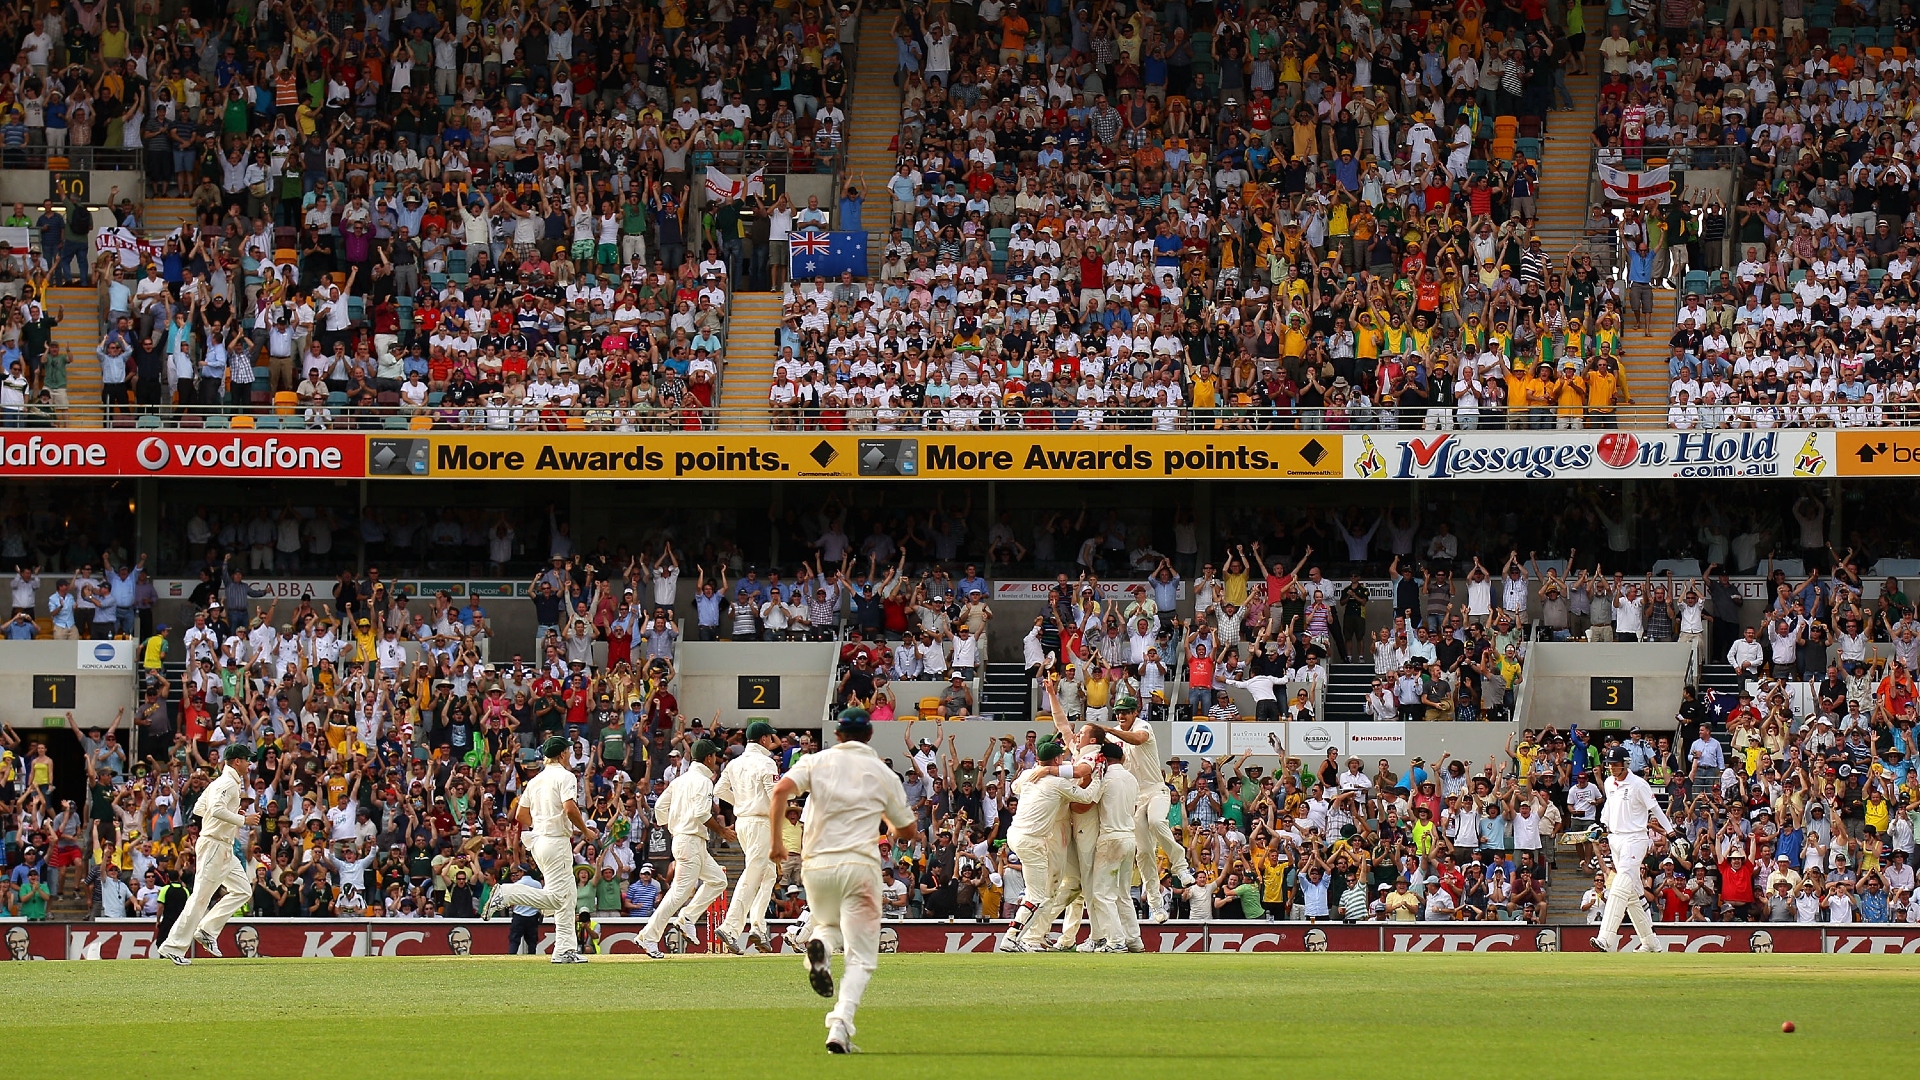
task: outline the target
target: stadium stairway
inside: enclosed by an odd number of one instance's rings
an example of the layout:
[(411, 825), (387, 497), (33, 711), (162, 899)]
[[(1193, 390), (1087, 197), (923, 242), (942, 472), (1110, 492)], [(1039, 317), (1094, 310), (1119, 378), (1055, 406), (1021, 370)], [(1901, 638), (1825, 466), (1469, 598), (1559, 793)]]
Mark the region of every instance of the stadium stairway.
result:
[(720, 388), (719, 405), (722, 427), (762, 426), (763, 411), (772, 377), (782, 306), (782, 294), (742, 292), (735, 295), (732, 301), (726, 344), (727, 361)]
[(70, 405), (65, 427), (97, 427), (104, 418), (101, 407), (101, 380), (96, 350), (102, 335), (98, 313), (100, 306), (99, 293), (92, 287), (55, 287), (50, 290), (47, 302), (57, 315), (64, 308), (65, 315), (54, 331), (54, 338), (68, 355), (68, 393)]
[(847, 147), (846, 172), (842, 180), (861, 180), (865, 184), (862, 223), (839, 222), (837, 227), (847, 230), (863, 229), (869, 233), (869, 273), (877, 274), (889, 225), (891, 197), (884, 186), (896, 167), (897, 154), (894, 145), (900, 114), (900, 91), (893, 81), (894, 45), (890, 35), (891, 21), (874, 14), (862, 19), (858, 42), (858, 63), (846, 107), (849, 138)]
[(1016, 662), (991, 663), (987, 663), (978, 711), (988, 718), (1003, 721), (1024, 722), (1031, 719), (1032, 681), (1023, 666)]
[(1324, 715), (1322, 719), (1331, 722), (1367, 721), (1366, 700), (1370, 692), (1374, 671), (1371, 661), (1330, 663), (1323, 707)]
[(145, 235), (148, 240), (158, 242), (195, 217), (192, 205), (186, 198), (159, 198), (146, 201), (142, 216)]
[(1590, 139), (1585, 135), (1591, 128), (1597, 96), (1598, 76), (1597, 52), (1590, 50), (1589, 74), (1570, 76), (1566, 82), (1575, 102), (1575, 111), (1554, 116), (1551, 135), (1543, 141), (1539, 170), (1542, 180), (1539, 198), (1536, 230), (1556, 267), (1563, 266), (1567, 255), (1582, 243), (1591, 187)]
[(1627, 395), (1635, 405), (1645, 408), (1658, 408), (1666, 404), (1669, 381), (1667, 364), (1670, 330), (1662, 332), (1659, 328), (1663, 320), (1670, 323), (1672, 318), (1667, 302), (1657, 294), (1650, 322), (1656, 329), (1644, 333), (1628, 329), (1623, 336), (1623, 357), (1622, 368), (1626, 378)]

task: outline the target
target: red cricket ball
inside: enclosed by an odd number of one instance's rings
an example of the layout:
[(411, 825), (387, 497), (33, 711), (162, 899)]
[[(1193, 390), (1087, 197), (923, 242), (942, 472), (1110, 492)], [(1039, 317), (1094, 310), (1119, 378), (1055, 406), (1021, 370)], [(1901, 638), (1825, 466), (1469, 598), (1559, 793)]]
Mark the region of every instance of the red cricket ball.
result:
[(1782, 1033), (1793, 1033), (1796, 1029), (1795, 1024), (1791, 1021), (1787, 1021), (1782, 1024)]
[(1638, 444), (1637, 436), (1628, 432), (1610, 432), (1599, 439), (1595, 446), (1601, 461), (1610, 467), (1623, 468), (1633, 464), (1637, 456)]

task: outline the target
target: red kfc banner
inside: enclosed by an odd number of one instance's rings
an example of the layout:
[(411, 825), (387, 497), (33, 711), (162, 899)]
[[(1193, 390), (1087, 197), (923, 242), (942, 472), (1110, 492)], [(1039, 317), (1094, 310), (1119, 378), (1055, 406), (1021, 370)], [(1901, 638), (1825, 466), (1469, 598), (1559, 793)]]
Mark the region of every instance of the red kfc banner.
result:
[[(1163, 953), (1332, 952), (1591, 952), (1595, 926), (1538, 926), (1515, 923), (1278, 923), (1224, 922), (1147, 924), (1140, 928), (1148, 952)], [(226, 957), (317, 957), (505, 955), (508, 945), (508, 923), (427, 919), (318, 920), (262, 919), (233, 921), (220, 933), (221, 950)], [(1793, 924), (1687, 924), (1659, 924), (1658, 933), (1669, 951), (1695, 953), (1920, 954), (1920, 926), (1857, 924), (1835, 927)], [(152, 958), (156, 942), (151, 920), (44, 923), (4, 920), (5, 956), (12, 960), (111, 960)], [(993, 953), (1008, 924), (913, 920), (882, 925), (882, 952)], [(601, 954), (638, 954), (642, 919), (611, 918), (593, 922)], [(550, 925), (543, 927), (538, 951), (548, 953), (553, 945)], [(788, 924), (773, 924), (775, 951), (788, 951), (780, 936)], [(1624, 927), (1623, 948), (1634, 944), (1630, 930)]]
[(354, 433), (154, 430), (134, 431), (72, 431), (52, 429), (31, 433), (16, 431), (0, 436), (0, 477), (131, 477), (151, 476), (261, 478), (299, 477), (358, 478), (366, 476), (366, 436)]
[[(1742, 953), (1817, 953), (1823, 951), (1823, 940), (1833, 929), (1815, 925), (1791, 924), (1702, 923), (1656, 924), (1655, 932), (1668, 951), (1687, 953), (1737, 952)], [(1563, 949), (1572, 952), (1596, 951), (1592, 943), (1598, 929), (1590, 925), (1562, 927)], [(1623, 951), (1633, 948), (1636, 939), (1630, 926), (1623, 926), (1620, 947)]]
[(1920, 925), (1850, 924), (1824, 929), (1824, 951), (1835, 954), (1920, 954)]

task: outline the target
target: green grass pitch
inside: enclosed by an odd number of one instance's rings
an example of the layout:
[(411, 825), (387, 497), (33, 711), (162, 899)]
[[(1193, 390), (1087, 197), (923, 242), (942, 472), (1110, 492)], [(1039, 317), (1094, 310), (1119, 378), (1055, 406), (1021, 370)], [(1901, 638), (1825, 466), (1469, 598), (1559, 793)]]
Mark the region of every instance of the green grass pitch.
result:
[(1219, 1069), (1240, 1076), (1476, 1076), (1591, 1077), (1622, 1069), (1658, 1076), (1662, 1062), (1692, 1078), (1881, 1075), (1920, 1035), (1920, 966), (1912, 956), (1300, 955), (1147, 955), (1127, 956), (884, 955), (859, 1017), (861, 1057), (830, 1057), (823, 1051), (825, 1002), (808, 991), (796, 957), (636, 959), (601, 957), (586, 965), (556, 968), (541, 958), (366, 958), (331, 960), (202, 960), (183, 970), (158, 961), (7, 963), (0, 978), (24, 1052), (12, 1072), (22, 1076), (325, 1077), (905, 1077), (935, 1076), (1188, 1077)]

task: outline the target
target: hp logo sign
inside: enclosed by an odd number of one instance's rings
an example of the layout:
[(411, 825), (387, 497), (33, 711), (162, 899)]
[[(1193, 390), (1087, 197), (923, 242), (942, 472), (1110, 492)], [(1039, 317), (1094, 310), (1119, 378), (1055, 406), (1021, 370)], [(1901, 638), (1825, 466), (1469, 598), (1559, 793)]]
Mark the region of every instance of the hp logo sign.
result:
[(1184, 740), (1187, 751), (1194, 754), (1205, 754), (1210, 752), (1215, 743), (1215, 737), (1210, 727), (1205, 725), (1194, 724), (1188, 728)]

